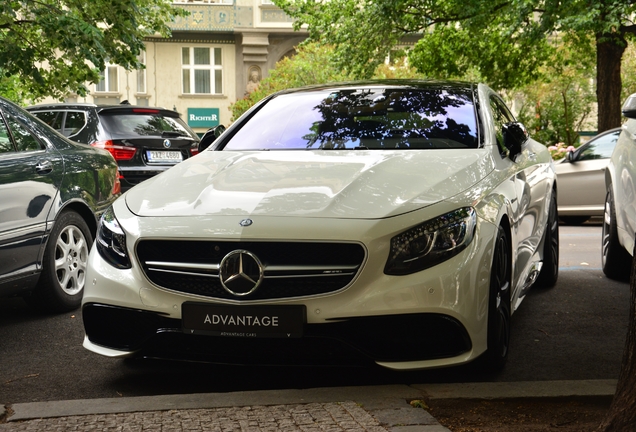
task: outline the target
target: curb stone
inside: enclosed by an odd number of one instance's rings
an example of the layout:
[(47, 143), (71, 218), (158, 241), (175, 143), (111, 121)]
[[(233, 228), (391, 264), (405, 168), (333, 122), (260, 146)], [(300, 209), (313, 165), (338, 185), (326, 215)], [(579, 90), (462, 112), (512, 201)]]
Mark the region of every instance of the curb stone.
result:
[(450, 432), (424, 409), (411, 407), (407, 401), (422, 398), (423, 394), (420, 390), (404, 385), (383, 386), (324, 388), (297, 390), (272, 390), (245, 392), (150, 396), (109, 399), (99, 399), (19, 403), (11, 406), (13, 413), (9, 417), (6, 424), (0, 424), (0, 432), (42, 430), (54, 431), (73, 430), (135, 430), (149, 427), (153, 430), (162, 431), (186, 430), (194, 432), (214, 429), (233, 430), (248, 428), (255, 431), (285, 430), (290, 431), (318, 431), (322, 425), (333, 431), (350, 432), (364, 430), (375, 432)]
[(212, 425), (219, 430), (249, 429), (255, 431), (283, 430), (288, 431), (319, 431), (324, 426), (333, 431), (353, 432), (361, 430), (399, 432), (449, 432), (427, 410), (412, 407), (408, 401), (418, 399), (491, 399), (584, 396), (613, 396), (618, 380), (582, 380), (577, 381), (497, 382), (450, 384), (427, 384), (276, 390), (241, 392), (130, 397), (113, 399), (97, 399), (22, 403), (0, 406), (0, 431), (41, 431), (89, 430), (119, 431), (147, 429), (161, 431), (187, 430), (191, 432), (210, 430)]

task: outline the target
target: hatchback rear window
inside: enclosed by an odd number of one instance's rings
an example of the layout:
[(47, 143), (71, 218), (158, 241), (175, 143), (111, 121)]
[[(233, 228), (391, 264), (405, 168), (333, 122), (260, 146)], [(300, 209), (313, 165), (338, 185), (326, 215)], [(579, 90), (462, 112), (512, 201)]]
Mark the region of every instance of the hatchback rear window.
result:
[(194, 138), (194, 134), (184, 122), (179, 118), (168, 117), (157, 114), (137, 113), (139, 114), (114, 112), (112, 113), (100, 113), (100, 117), (105, 128), (115, 139), (119, 137), (126, 138), (130, 138), (135, 136), (167, 136), (176, 137), (181, 136)]
[(468, 89), (434, 87), (425, 89), (381, 88), (367, 88), (312, 91), (279, 95), (268, 102), (237, 132), (225, 146), (225, 150), (332, 149), (419, 149), (444, 148), (475, 148), (479, 146), (477, 122), (472, 92)]

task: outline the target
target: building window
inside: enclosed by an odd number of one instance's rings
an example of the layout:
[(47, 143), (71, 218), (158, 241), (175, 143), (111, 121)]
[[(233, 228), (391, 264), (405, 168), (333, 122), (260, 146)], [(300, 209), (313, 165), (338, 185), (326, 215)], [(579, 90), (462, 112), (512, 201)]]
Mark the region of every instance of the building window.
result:
[(104, 71), (100, 71), (100, 81), (96, 85), (96, 92), (118, 92), (118, 67), (115, 65), (107, 65)]
[(196, 47), (182, 47), (182, 89), (184, 94), (221, 94), (223, 90), (222, 83), (222, 52), (221, 48)]
[[(137, 93), (142, 93), (142, 94), (146, 93), (146, 68), (136, 70), (137, 76)], [(144, 65), (146, 64), (145, 52), (142, 51), (138, 57), (139, 62)]]

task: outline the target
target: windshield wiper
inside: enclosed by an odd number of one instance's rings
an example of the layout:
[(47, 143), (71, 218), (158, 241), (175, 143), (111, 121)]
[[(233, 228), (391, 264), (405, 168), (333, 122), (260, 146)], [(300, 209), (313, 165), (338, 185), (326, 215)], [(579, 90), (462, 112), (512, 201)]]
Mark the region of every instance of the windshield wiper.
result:
[(190, 136), (182, 132), (178, 131), (163, 131), (161, 135), (163, 138), (167, 138), (172, 137), (172, 138), (188, 136)]

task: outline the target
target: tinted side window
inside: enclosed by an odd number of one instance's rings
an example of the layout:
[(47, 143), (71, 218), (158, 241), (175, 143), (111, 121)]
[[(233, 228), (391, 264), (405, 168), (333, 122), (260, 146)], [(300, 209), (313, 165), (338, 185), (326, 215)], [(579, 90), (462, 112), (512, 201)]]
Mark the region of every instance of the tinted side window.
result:
[(514, 119), (505, 105), (501, 100), (491, 95), (490, 104), (495, 124), (496, 137), (498, 145), (502, 152), (505, 152), (506, 148), (505, 150), (503, 139), (503, 125), (508, 123), (514, 121)]
[(17, 151), (35, 151), (44, 149), (44, 147), (25, 127), (9, 114), (7, 112), (6, 117), (8, 127), (15, 141)]
[(35, 116), (59, 132), (61, 132), (62, 128), (62, 124), (63, 112), (61, 111), (53, 111), (47, 112), (43, 111), (41, 112), (37, 112), (31, 113)]
[(14, 152), (15, 150), (10, 138), (9, 134), (8, 129), (1, 115), (0, 118), (0, 153), (5, 153)]
[(63, 135), (67, 137), (72, 136), (78, 133), (85, 126), (86, 122), (86, 116), (84, 112), (74, 111), (68, 111), (65, 118), (64, 127), (62, 131)]
[(620, 131), (605, 135), (590, 142), (582, 148), (577, 157), (577, 160), (588, 160), (608, 158), (611, 156), (619, 136)]

